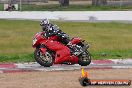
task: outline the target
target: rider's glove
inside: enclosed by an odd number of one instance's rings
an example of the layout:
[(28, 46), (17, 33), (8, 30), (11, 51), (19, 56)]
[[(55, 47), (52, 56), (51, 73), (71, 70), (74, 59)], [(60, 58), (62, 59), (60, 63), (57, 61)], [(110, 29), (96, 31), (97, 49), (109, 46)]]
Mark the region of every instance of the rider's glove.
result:
[(72, 43), (70, 42), (66, 45), (71, 46), (72, 46)]

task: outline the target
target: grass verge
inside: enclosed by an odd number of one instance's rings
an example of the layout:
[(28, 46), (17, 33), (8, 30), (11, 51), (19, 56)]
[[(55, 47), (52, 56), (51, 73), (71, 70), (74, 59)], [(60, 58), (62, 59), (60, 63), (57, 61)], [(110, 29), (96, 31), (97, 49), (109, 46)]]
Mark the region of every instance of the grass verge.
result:
[(53, 5), (22, 5), (22, 11), (109, 11), (107, 10), (112, 11), (116, 11), (114, 10), (118, 11), (125, 10), (123, 11), (128, 10), (132, 10), (132, 6), (121, 6), (123, 7), (119, 6), (98, 6), (84, 5), (71, 5), (67, 6)]
[[(113, 22), (109, 23), (97, 23), (79, 22), (53, 22), (53, 23), (58, 25), (60, 28), (61, 29), (72, 37), (74, 36), (78, 36), (86, 40), (90, 45), (90, 50), (93, 59), (102, 59), (121, 58), (132, 58), (132, 53), (131, 55), (132, 49), (132, 26), (131, 24), (117, 23)], [(34, 21), (22, 20), (23, 21), (17, 20), (0, 20), (0, 62), (23, 62), (34, 61), (33, 54), (34, 49), (32, 47), (32, 38), (36, 32), (42, 31), (41, 30), (41, 29), (38, 21)], [(8, 23), (8, 27), (7, 25)]]
[[(42, 5), (28, 4), (23, 4), (22, 7), (22, 11), (109, 11), (107, 10), (112, 11), (125, 11), (132, 10), (132, 6), (99, 6), (85, 5), (76, 5), (62, 6), (58, 5), (60, 4), (50, 5)], [(2, 4), (0, 4), (0, 11), (3, 11), (4, 9), (4, 5)]]

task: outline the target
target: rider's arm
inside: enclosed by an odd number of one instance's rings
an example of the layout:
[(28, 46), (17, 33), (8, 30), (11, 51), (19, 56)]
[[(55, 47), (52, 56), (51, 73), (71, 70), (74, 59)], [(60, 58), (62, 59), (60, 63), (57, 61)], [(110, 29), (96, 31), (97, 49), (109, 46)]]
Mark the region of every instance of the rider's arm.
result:
[(59, 36), (64, 44), (68, 44), (70, 40), (69, 36), (65, 33), (61, 31), (58, 31), (56, 35)]
[(70, 39), (68, 35), (60, 30), (58, 26), (56, 25), (52, 25), (51, 23), (51, 25), (45, 33), (46, 38), (47, 37), (54, 36), (54, 35), (60, 37), (61, 39), (65, 44), (69, 43)]

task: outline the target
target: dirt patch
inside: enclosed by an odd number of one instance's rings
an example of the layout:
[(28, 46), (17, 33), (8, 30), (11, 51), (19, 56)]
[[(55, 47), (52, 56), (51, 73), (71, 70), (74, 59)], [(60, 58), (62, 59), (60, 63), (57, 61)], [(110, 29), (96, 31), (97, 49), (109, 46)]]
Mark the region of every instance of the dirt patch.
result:
[[(60, 71), (56, 72), (32, 72), (16, 73), (12, 73), (0, 74), (0, 88), (81, 88), (83, 87), (79, 84), (78, 79), (81, 74), (81, 71)], [(87, 70), (85, 71), (89, 71), (90, 77), (92, 79), (128, 79), (132, 80), (132, 69), (103, 69), (105, 70), (99, 69), (101, 70), (96, 69), (94, 70)], [(90, 86), (87, 88), (132, 88), (132, 86), (118, 86)]]

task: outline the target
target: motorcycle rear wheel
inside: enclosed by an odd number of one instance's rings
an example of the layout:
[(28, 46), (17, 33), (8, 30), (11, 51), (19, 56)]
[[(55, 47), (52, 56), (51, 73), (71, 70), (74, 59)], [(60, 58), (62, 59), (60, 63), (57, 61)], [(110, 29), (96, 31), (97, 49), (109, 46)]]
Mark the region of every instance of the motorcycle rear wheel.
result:
[(78, 64), (82, 66), (86, 66), (90, 64), (91, 62), (91, 54), (87, 51), (86, 51), (80, 55), (79, 58)]
[(53, 60), (52, 54), (48, 51), (47, 50), (45, 54), (41, 54), (43, 53), (39, 50), (41, 49), (37, 49), (34, 51), (34, 55), (36, 62), (40, 64), (41, 66), (48, 67), (52, 66), (54, 61)]

